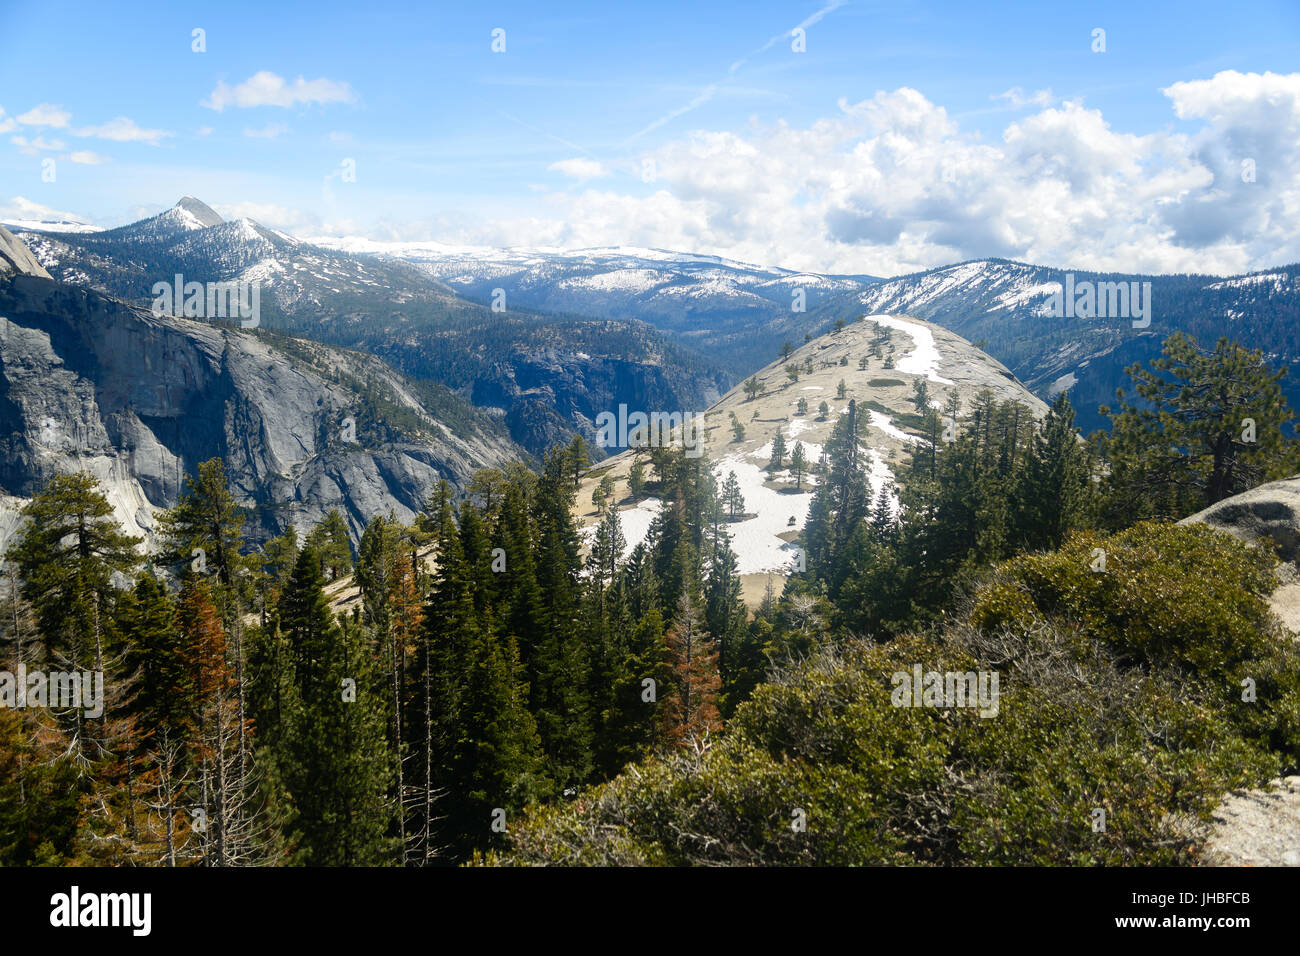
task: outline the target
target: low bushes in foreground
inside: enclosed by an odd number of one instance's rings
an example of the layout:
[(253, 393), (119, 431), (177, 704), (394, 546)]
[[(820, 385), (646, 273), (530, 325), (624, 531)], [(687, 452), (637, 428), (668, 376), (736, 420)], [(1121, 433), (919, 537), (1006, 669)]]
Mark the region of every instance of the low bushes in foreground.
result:
[[(1205, 821), (1225, 790), (1259, 783), (1296, 765), (1300, 750), (1300, 652), (1269, 612), (1266, 598), (1274, 586), (1272, 557), (1208, 528), (1145, 522), (1117, 535), (1076, 535), (1056, 552), (1018, 557), (998, 565), (943, 625), (885, 643), (849, 637), (820, 648), (808, 660), (777, 665), (714, 743), (630, 765), (619, 777), (564, 804), (538, 808), (510, 828), (511, 850), (478, 860), (492, 865), (801, 864), (1174, 864), (1194, 862)], [(925, 671), (997, 674), (996, 715), (968, 706), (899, 706), (895, 674), (911, 675), (917, 664)]]

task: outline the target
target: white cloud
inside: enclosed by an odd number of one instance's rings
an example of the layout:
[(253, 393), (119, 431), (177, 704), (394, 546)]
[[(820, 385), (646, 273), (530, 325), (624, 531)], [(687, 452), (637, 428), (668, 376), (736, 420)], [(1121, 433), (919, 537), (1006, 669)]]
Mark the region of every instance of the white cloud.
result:
[(260, 71), (233, 88), (221, 80), (206, 100), (201, 101), (201, 105), (219, 112), (230, 106), (245, 108), (262, 106), (291, 107), (298, 104), (353, 102), (357, 96), (348, 83), (321, 78), (309, 81), (300, 76), (290, 84), (282, 77), (270, 71)]
[(1054, 105), (1055, 99), (1050, 89), (1037, 90), (1027, 95), (1021, 87), (1015, 86), (992, 98), (996, 99), (1005, 100), (1011, 109), (1020, 109), (1030, 106), (1048, 107)]
[(243, 218), (253, 219), (264, 225), (296, 235), (316, 234), (321, 232), (322, 224), (319, 218), (313, 213), (300, 209), (279, 204), (251, 202), (246, 201), (232, 204), (214, 204), (213, 208), (225, 219), (232, 220)]
[(352, 141), (352, 136), (350, 133), (341, 131), (331, 131), (328, 135), (330, 142), (337, 144), (350, 144)]
[(47, 126), (57, 128), (67, 127), (71, 117), (70, 113), (55, 105), (46, 103), (41, 103), (15, 118), (20, 125), (41, 126)]
[(89, 223), (88, 219), (73, 213), (59, 210), (25, 198), (21, 196), (16, 196), (5, 202), (0, 200), (0, 219), (11, 221), (17, 220), (40, 221), (67, 221)]
[(289, 131), (289, 127), (281, 123), (272, 123), (260, 129), (245, 128), (243, 132), (244, 137), (257, 138), (271, 139)]
[(584, 180), (606, 176), (608, 172), (602, 164), (595, 160), (578, 157), (555, 162), (551, 164), (548, 169), (578, 180)]
[(71, 152), (66, 158), (75, 163), (89, 165), (97, 165), (111, 161), (109, 157), (87, 150)]
[(73, 135), (81, 137), (93, 137), (120, 142), (143, 142), (153, 146), (158, 146), (163, 138), (173, 136), (169, 131), (142, 128), (129, 118), (122, 115), (98, 126), (90, 126), (72, 131)]
[(213, 127), (207, 126), (199, 127), (196, 132), (199, 137), (207, 137), (214, 131)]
[(23, 135), (12, 136), (10, 141), (19, 147), (20, 151), (26, 155), (33, 155), (41, 151), (58, 151), (65, 149), (65, 143), (61, 140), (56, 139), (47, 141), (42, 134), (30, 140)]
[[(1237, 273), (1300, 260), (1300, 75), (1228, 73), (1166, 88), (1175, 115), (1200, 127), (1189, 132), (1163, 126), (1144, 133), (1116, 130), (1098, 110), (1072, 100), (1047, 107), (1049, 92), (1003, 94), (1002, 99), (1029, 108), (991, 142), (964, 132), (946, 110), (909, 87), (880, 93), (857, 103), (841, 101), (838, 113), (803, 126), (753, 124), (742, 131), (697, 131), (619, 164), (639, 171), (643, 160), (653, 160), (652, 194), (613, 187), (548, 192), (540, 214), (465, 226), (459, 241), (491, 245), (595, 246), (629, 244), (696, 251), (814, 271), (894, 275), (970, 258), (1000, 256), (1051, 265), (1121, 271)], [(1243, 182), (1242, 161), (1254, 160), (1257, 181)]]

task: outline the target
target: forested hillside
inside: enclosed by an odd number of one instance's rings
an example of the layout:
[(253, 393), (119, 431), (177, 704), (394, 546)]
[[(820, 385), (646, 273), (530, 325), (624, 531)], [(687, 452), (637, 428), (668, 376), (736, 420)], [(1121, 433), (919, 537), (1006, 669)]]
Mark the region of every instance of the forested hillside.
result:
[[(251, 549), (221, 460), (203, 462), (162, 521), (162, 552), (146, 556), (116, 525), (101, 491), (87, 474), (57, 476), (33, 500), (6, 560), (1, 649), (11, 673), (66, 668), (104, 675), (102, 707), (0, 708), (0, 863), (164, 865), (419, 865), (462, 863), (1182, 863), (1196, 860), (1200, 825), (1225, 789), (1264, 781), (1300, 760), (1300, 656), (1266, 608), (1276, 559), (1209, 529), (1167, 523), (1253, 485), (1300, 469), (1276, 375), (1262, 355), (1223, 341), (1210, 351), (1174, 336), (1160, 361), (1131, 372), (1144, 405), (1113, 408), (1111, 434), (1083, 442), (1063, 395), (1042, 420), (988, 392), (957, 408), (926, 408), (900, 480), (901, 512), (870, 490), (861, 443), (868, 417), (851, 401), (809, 473), (816, 491), (802, 541), (807, 566), (751, 615), (742, 603), (728, 528), (737, 511), (706, 460), (675, 446), (653, 448), (639, 487), (612, 488), (585, 556), (573, 517), (573, 499), (589, 457), (581, 439), (550, 450), (537, 473), (520, 464), (479, 472), (460, 501), (444, 483), (410, 525), (375, 514), (354, 553), (339, 515)], [(648, 493), (665, 502), (644, 542), (625, 557), (617, 501)], [(980, 674), (978, 701), (921, 693), (920, 671)], [(349, 612), (333, 615), (325, 591), (350, 574), (360, 596)]]

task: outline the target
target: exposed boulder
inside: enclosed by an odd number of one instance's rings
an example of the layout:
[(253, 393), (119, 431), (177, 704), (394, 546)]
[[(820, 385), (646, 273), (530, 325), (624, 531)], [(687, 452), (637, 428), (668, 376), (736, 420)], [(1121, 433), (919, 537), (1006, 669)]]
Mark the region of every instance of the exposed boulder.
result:
[[(1209, 865), (1242, 866), (1300, 866), (1300, 777), (1293, 776), (1273, 781), (1271, 790), (1236, 791), (1228, 795), (1215, 813), (1213, 827), (1206, 844), (1204, 862)], [(1300, 574), (1295, 566), (1300, 554), (1300, 476), (1271, 482), (1219, 502), (1187, 518), (1179, 524), (1206, 524), (1244, 541), (1272, 548), (1285, 563), (1278, 568), (1279, 585), (1269, 600), (1273, 611), (1292, 632), (1300, 631)]]
[(1223, 500), (1183, 520), (1181, 524), (1204, 523), (1229, 533), (1241, 540), (1253, 543), (1268, 539), (1276, 549), (1280, 558), (1294, 563), (1300, 555), (1300, 476), (1265, 484)]
[(33, 255), (26, 245), (0, 224), (0, 275), (15, 273), (50, 278), (49, 274)]

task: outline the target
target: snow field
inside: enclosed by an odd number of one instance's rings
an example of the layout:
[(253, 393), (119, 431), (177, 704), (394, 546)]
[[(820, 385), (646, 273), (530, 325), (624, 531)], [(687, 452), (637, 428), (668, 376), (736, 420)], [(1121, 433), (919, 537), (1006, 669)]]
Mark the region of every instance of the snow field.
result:
[(950, 380), (940, 377), (937, 373), (940, 357), (932, 331), (925, 326), (899, 319), (884, 313), (867, 316), (867, 320), (903, 332), (913, 339), (913, 351), (895, 363), (896, 370), (906, 373), (923, 376), (938, 384), (955, 384)]

